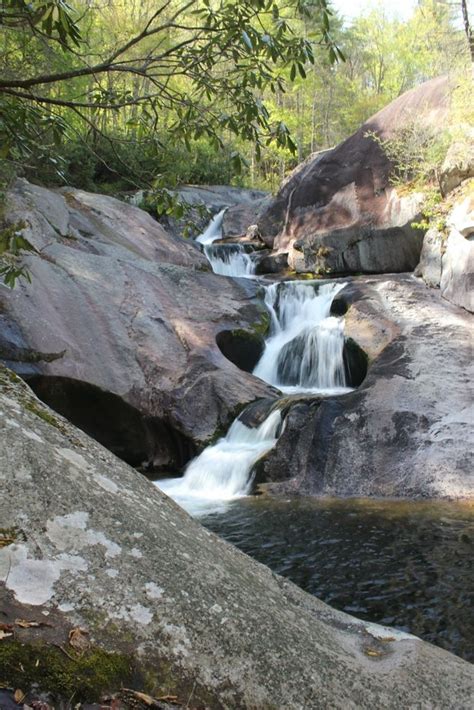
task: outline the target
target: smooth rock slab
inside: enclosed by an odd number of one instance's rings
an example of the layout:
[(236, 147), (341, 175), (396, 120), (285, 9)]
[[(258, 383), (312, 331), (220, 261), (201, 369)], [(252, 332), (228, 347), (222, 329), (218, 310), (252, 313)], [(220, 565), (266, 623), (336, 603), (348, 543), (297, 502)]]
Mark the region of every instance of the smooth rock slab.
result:
[(0, 549), (0, 592), (5, 624), (17, 618), (50, 618), (54, 628), (21, 631), (22, 642), (28, 645), (31, 632), (37, 642), (67, 644), (67, 634), (74, 625), (85, 629), (94, 645), (127, 654), (149, 681), (139, 689), (178, 695), (181, 701), (212, 708), (287, 709), (298, 710), (337, 708), (470, 708), (474, 686), (474, 668), (461, 659), (408, 635), (357, 620), (320, 602), (211, 534), (170, 501), (153, 484), (38, 402), (28, 389), (2, 369), (0, 398), (1, 518), (3, 528), (16, 527), (16, 542)]
[(283, 433), (273, 450), (266, 457), (263, 476), (274, 491), (343, 496), (369, 496), (415, 498), (474, 498), (474, 461), (472, 452), (474, 412), (472, 383), (474, 372), (472, 331), (474, 323), (472, 316), (446, 302), (437, 291), (431, 290), (410, 275), (347, 280), (349, 285), (337, 295), (339, 300), (346, 297), (350, 306), (346, 314), (345, 333), (359, 344), (370, 357), (368, 374), (361, 386), (352, 393), (328, 398), (320, 402), (300, 402), (290, 413)]
[(18, 181), (8, 196), (6, 216), (11, 223), (26, 222), (25, 235), (38, 251), (24, 258), (31, 273), (31, 285), (22, 280), (14, 290), (0, 288), (0, 359), (28, 379), (45, 400), (132, 464), (171, 470), (181, 469), (200, 445), (231, 422), (239, 409), (260, 396), (271, 395), (271, 389), (235, 366), (222, 355), (215, 342), (217, 333), (234, 327), (252, 330), (262, 325), (262, 309), (255, 301), (255, 287), (249, 280), (236, 280), (212, 274), (204, 256), (191, 242), (168, 234), (146, 212), (110, 197), (72, 189), (53, 191)]

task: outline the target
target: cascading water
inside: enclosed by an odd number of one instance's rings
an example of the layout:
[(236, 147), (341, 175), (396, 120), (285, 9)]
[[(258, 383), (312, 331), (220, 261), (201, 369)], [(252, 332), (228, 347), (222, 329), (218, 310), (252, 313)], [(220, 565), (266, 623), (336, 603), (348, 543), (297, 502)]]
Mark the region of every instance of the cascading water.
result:
[(249, 428), (237, 418), (231, 426), (226, 436), (220, 439), (215, 445), (207, 447), (202, 453), (189, 464), (183, 477), (179, 479), (168, 479), (156, 482), (160, 489), (177, 501), (181, 506), (195, 514), (216, 510), (215, 501), (228, 501), (248, 494), (252, 483), (251, 470), (257, 460), (274, 446), (281, 423), (281, 416), (279, 410), (275, 410), (256, 428)]
[(196, 238), (196, 242), (197, 242), (203, 245), (207, 245), (210, 244), (217, 239), (221, 238), (222, 230), (222, 224), (224, 215), (226, 210), (223, 209), (213, 217), (204, 232)]
[[(339, 393), (350, 390), (345, 386), (343, 318), (330, 316), (331, 304), (335, 296), (346, 284), (325, 284), (318, 287), (315, 283), (285, 282), (266, 287), (265, 302), (271, 317), (271, 331), (261, 358), (253, 374), (287, 393)], [(224, 501), (247, 495), (252, 485), (251, 471), (257, 460), (275, 445), (281, 429), (281, 415), (279, 410), (273, 410), (259, 427), (249, 428), (237, 418), (233, 423), (226, 436), (207, 448), (189, 464), (182, 479), (165, 479), (156, 484), (192, 514), (205, 514), (222, 509)], [(220, 212), (198, 240), (208, 249), (212, 247), (212, 242), (219, 238), (223, 212)], [(228, 271), (219, 271), (206, 251), (215, 272), (237, 275)]]
[(222, 275), (237, 277), (249, 277), (255, 274), (255, 264), (252, 260), (249, 254), (246, 253), (243, 246), (238, 244), (205, 245), (204, 249), (205, 253), (212, 267), (214, 273)]
[(206, 229), (200, 236), (196, 238), (197, 242), (203, 245), (205, 254), (212, 268), (214, 273), (234, 277), (250, 277), (255, 274), (255, 264), (250, 256), (241, 244), (223, 244), (215, 245), (212, 243), (221, 238), (222, 234), (222, 223), (225, 210), (221, 210), (211, 221)]
[(350, 389), (346, 387), (343, 353), (344, 349), (344, 320), (330, 315), (331, 304), (336, 294), (344, 287), (343, 283), (321, 285), (318, 290), (313, 283), (286, 282), (279, 284), (272, 284), (266, 288), (265, 302), (271, 317), (271, 331), (262, 356), (254, 370), (254, 375), (287, 393), (307, 392), (328, 394), (341, 393)]

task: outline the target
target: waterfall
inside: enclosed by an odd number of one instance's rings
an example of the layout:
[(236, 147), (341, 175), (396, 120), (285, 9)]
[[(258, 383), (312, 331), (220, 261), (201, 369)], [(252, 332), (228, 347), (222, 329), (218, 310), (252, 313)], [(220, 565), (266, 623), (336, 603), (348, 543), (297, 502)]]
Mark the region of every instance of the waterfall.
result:
[(273, 410), (257, 428), (249, 428), (237, 418), (231, 426), (226, 436), (222, 438), (215, 444), (206, 448), (202, 453), (189, 464), (182, 478), (157, 481), (157, 486), (191, 513), (208, 512), (216, 508), (210, 501), (228, 501), (248, 494), (252, 485), (251, 471), (253, 466), (260, 457), (274, 446), (281, 423), (281, 416), (279, 410)]
[(214, 273), (227, 276), (236, 277), (249, 277), (255, 274), (255, 270), (256, 266), (250, 255), (246, 253), (244, 246), (240, 244), (225, 244), (213, 245), (214, 242), (222, 237), (222, 224), (225, 208), (213, 218), (204, 232), (196, 238), (196, 241), (203, 245), (205, 254), (211, 266)]
[(286, 282), (267, 286), (265, 294), (265, 302), (271, 318), (270, 336), (266, 342), (265, 349), (260, 360), (254, 370), (253, 374), (287, 393), (306, 392), (323, 393), (327, 394), (347, 391), (343, 359), (344, 345), (344, 319), (330, 315), (331, 304), (336, 294), (344, 287), (345, 283), (321, 285), (318, 290), (314, 283)]
[(249, 277), (255, 273), (255, 265), (250, 256), (245, 251), (243, 246), (238, 244), (227, 244), (211, 245), (204, 246), (205, 254), (210, 263), (214, 273), (222, 275), (237, 277)]
[(226, 210), (224, 208), (212, 218), (204, 232), (196, 238), (196, 242), (205, 245), (210, 244), (217, 239), (221, 238), (222, 232), (222, 225), (224, 214)]

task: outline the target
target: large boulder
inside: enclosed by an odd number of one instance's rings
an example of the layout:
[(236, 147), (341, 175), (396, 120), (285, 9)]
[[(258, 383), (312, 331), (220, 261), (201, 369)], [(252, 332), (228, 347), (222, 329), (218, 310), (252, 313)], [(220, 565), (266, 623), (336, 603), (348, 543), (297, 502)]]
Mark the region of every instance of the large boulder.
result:
[(346, 316), (345, 330), (367, 353), (370, 363), (367, 376), (361, 386), (353, 392), (319, 401), (300, 401), (291, 408), (281, 437), (260, 468), (259, 474), (273, 492), (353, 496), (453, 498), (472, 498), (474, 494), (474, 471), (472, 451), (472, 424), (474, 416), (472, 397), (472, 379), (474, 372), (472, 356), (472, 316), (449, 304), (413, 276), (401, 275), (388, 278), (381, 276), (350, 281), (338, 295), (338, 302), (345, 299), (349, 306)]
[(415, 276), (421, 276), (427, 285), (433, 288), (439, 288), (441, 279), (442, 265), (442, 257), (444, 237), (443, 232), (435, 226), (431, 226), (427, 231), (424, 236), (422, 248), (420, 256), (420, 260), (415, 270)]
[(356, 133), (334, 148), (311, 156), (291, 174), (259, 219), (260, 232), (268, 245), (278, 252), (289, 252), (289, 265), (297, 271), (313, 271), (321, 273), (388, 272), (401, 272), (414, 269), (418, 261), (422, 243), (422, 233), (410, 225), (419, 218), (422, 195), (400, 196), (388, 181), (392, 166), (381, 145), (370, 135), (376, 133), (382, 141), (393, 137), (399, 129), (414, 121), (422, 119), (424, 125), (436, 126), (446, 117), (449, 107), (449, 83), (447, 77), (440, 77), (402, 95), (366, 122)]
[(1, 681), (28, 694), (33, 682), (37, 690), (55, 693), (53, 705), (99, 701), (101, 693), (115, 693), (123, 687), (162, 696), (176, 696), (183, 706), (217, 709), (291, 709), (424, 707), (462, 710), (470, 707), (474, 688), (473, 665), (404, 633), (357, 620), (318, 601), (207, 531), (163, 495), (152, 483), (40, 403), (22, 382), (3, 369), (0, 373), (0, 466), (1, 495), (0, 598), (2, 610)]
[(255, 286), (249, 281), (229, 279), (211, 274), (206, 259), (192, 243), (166, 233), (149, 215), (137, 208), (112, 198), (72, 189), (53, 191), (19, 181), (9, 195), (5, 218), (12, 223), (24, 223), (23, 233), (37, 251), (25, 258), (32, 284), (23, 281), (13, 290), (0, 288), (0, 358), (29, 381), (40, 397), (133, 465), (145, 465), (157, 469), (178, 470), (193, 456), (195, 449), (228, 425), (239, 409), (259, 396), (268, 396), (272, 390), (236, 367), (222, 355), (215, 342), (218, 332), (232, 328), (253, 330), (262, 328), (262, 314), (254, 299)]

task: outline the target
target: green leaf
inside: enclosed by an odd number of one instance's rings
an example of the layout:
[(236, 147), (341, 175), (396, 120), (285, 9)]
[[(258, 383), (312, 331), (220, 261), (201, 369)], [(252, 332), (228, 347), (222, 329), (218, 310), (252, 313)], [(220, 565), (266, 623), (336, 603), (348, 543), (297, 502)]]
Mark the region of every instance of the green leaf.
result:
[(253, 49), (253, 45), (251, 40), (248, 34), (244, 29), (242, 32), (242, 37), (244, 41), (244, 42), (250, 51), (254, 50)]

